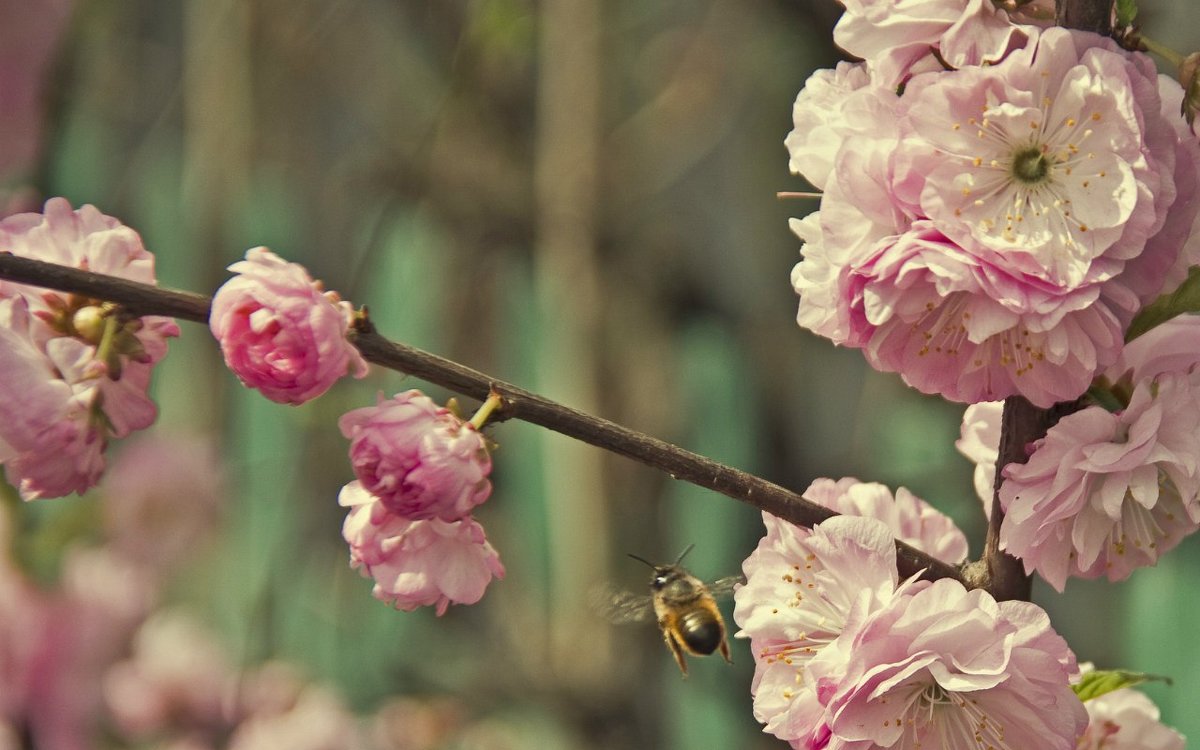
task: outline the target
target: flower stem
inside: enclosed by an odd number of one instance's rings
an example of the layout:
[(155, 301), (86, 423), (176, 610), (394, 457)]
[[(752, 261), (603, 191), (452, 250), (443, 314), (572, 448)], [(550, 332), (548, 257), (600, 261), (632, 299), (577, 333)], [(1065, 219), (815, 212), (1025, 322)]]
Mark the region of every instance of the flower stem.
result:
[(113, 363), (119, 363), (115, 350), (115, 339), (121, 324), (112, 310), (108, 310), (104, 320), (104, 328), (95, 353), (95, 360), (104, 363), (110, 378), (119, 378), (120, 372), (114, 372)]
[(1141, 45), (1149, 52), (1161, 57), (1177, 69), (1184, 62), (1184, 56), (1180, 53), (1141, 34), (1138, 39)]
[(494, 411), (501, 406), (503, 402), (503, 398), (496, 390), (492, 389), (489, 393), (487, 398), (468, 422), (476, 431), (481, 430)]

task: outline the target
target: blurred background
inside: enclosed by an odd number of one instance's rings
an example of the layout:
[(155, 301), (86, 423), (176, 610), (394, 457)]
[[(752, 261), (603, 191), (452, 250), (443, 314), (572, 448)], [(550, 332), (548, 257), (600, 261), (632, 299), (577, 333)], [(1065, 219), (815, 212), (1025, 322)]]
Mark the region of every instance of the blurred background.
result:
[[(786, 171), (791, 102), (810, 73), (839, 59), (829, 36), (842, 8), (826, 0), (0, 0), (0, 208), (29, 211), (50, 195), (93, 205), (141, 232), (164, 285), (211, 294), (249, 246), (267, 245), (370, 312), (381, 333), (800, 490), (818, 476), (852, 476), (911, 489), (960, 521), (979, 555), (983, 530), (968, 463), (953, 451), (962, 407), (920, 395), (797, 327), (789, 273), (799, 254), (786, 220), (816, 208), (774, 194), (807, 187)], [(597, 583), (644, 589), (649, 572), (625, 553), (668, 562), (692, 542), (689, 568), (708, 580), (737, 573), (762, 532), (755, 510), (546, 431), (514, 422), (495, 427), (495, 495), (477, 514), (508, 570), (477, 606), (401, 614), (370, 597), (371, 583), (348, 568), (337, 490), (353, 478), (336, 421), (341, 413), (416, 386), (442, 401), (451, 394), (382, 368), (298, 409), (272, 404), (239, 386), (204, 327), (187, 323), (154, 377), (160, 421), (146, 436), (112, 447), (110, 477), (89, 496), (22, 505), (7, 491), (10, 569), (0, 576), (0, 658), (42, 633), (37, 709), (0, 735), (0, 748), (447, 748), (779, 748), (750, 715), (752, 662), (744, 641), (733, 641), (734, 666), (695, 658), (684, 681), (653, 625), (613, 627), (586, 606)], [(1121, 585), (1072, 581), (1065, 595), (1036, 591), (1082, 660), (1170, 675), (1176, 684), (1147, 688), (1180, 731), (1200, 737), (1196, 578), (1200, 553), (1194, 539)], [(1151, 34), (1182, 49), (1198, 41), (1171, 37), (1200, 27), (1194, 3), (1161, 1), (1142, 9)], [(304, 720), (231, 720), (248, 705), (305, 706)]]

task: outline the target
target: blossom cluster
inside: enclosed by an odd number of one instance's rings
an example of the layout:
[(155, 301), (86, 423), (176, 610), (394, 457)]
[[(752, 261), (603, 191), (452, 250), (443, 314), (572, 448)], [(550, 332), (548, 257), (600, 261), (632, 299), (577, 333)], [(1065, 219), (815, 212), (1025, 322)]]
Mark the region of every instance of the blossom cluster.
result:
[[(6, 394), (0, 400), (0, 458), (8, 479), (26, 500), (84, 492), (98, 482), (105, 466), (104, 451), (109, 441), (151, 425), (158, 411), (147, 392), (153, 367), (167, 353), (167, 339), (180, 333), (173, 320), (160, 316), (131, 317), (110, 304), (81, 295), (56, 292), (0, 280), (0, 365)], [(0, 250), (20, 256), (151, 284), (155, 283), (154, 260), (136, 232), (87, 204), (75, 211), (64, 198), (47, 200), (42, 213), (19, 213), (0, 220)]]
[(1034, 747), (1085, 750), (1111, 748), (1181, 750), (1184, 738), (1159, 722), (1158, 710), (1144, 695), (1125, 687), (1081, 703), (1071, 686), (1082, 676), (1072, 651), (1051, 626), (1047, 614), (1031, 602), (998, 602), (983, 590), (968, 590), (955, 580), (898, 580), (895, 547), (897, 539), (955, 562), (966, 558), (966, 540), (951, 520), (903, 489), (894, 498), (882, 485), (847, 480), (816, 479), (803, 496), (843, 513), (808, 530), (764, 513), (765, 535), (743, 565), (746, 583), (735, 592), (734, 617), (741, 629), (736, 636), (749, 639), (756, 670), (751, 686), (754, 714), (765, 730), (799, 749)]
[[(1093, 390), (1106, 392), (1110, 405), (1089, 405), (1062, 418), (1043, 438), (1030, 445), (1027, 463), (1004, 466), (1000, 498), (1005, 515), (1000, 532), (1001, 547), (1022, 560), (1027, 572), (1036, 572), (1060, 591), (1069, 577), (1124, 579), (1136, 568), (1155, 564), (1158, 558), (1200, 527), (1200, 381), (1200, 317), (1184, 315), (1164, 323), (1131, 342)], [(959, 448), (977, 464), (977, 482), (986, 505), (990, 505), (1000, 431), (1001, 403), (986, 402), (967, 408)]]
[(1196, 220), (1200, 146), (1179, 114), (1183, 91), (1176, 81), (1158, 76), (1150, 60), (1095, 34), (1021, 24), (987, 2), (882, 3), (851, 0), (834, 36), (844, 49), (866, 60), (815, 73), (795, 100), (794, 129), (787, 139), (791, 167), (823, 192), (819, 211), (791, 224), (805, 244), (791, 281), (800, 295), (799, 324), (839, 344), (862, 349), (872, 367), (897, 373), (920, 390), (970, 404), (1020, 394), (1041, 407), (1078, 397), (1120, 355), (1123, 331), (1141, 307), (1181, 281), (1188, 266), (1197, 262)]
[(422, 606), (434, 606), (441, 616), (451, 603), (477, 603), (493, 578), (503, 578), (504, 569), (482, 526), (469, 513), (489, 497), (491, 461), (486, 441), (473, 422), (467, 422), (418, 391), (411, 390), (387, 399), (380, 396), (376, 405), (347, 412), (338, 423), (344, 435), (351, 440), (350, 457), (357, 479), (343, 487), (338, 503), (350, 509), (342, 531), (350, 547), (352, 565), (375, 580), (374, 596), (408, 612)]
[(997, 602), (983, 590), (970, 590), (954, 580), (897, 580), (894, 536), (888, 524), (869, 517), (837, 516), (807, 531), (764, 513), (767, 534), (743, 565), (747, 583), (735, 593), (735, 619), (742, 629), (737, 636), (749, 639), (756, 668), (752, 687), (755, 715), (767, 731), (797, 748), (942, 747), (1035, 747), (1070, 750), (1087, 726), (1089, 716), (1069, 685), (1077, 670), (1074, 656), (1042, 610), (1029, 602)]

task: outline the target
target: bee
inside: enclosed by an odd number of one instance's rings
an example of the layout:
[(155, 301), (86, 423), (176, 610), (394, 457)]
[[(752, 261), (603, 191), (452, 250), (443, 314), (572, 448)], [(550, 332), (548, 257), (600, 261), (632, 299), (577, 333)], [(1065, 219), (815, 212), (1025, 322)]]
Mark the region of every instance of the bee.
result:
[(657, 565), (634, 554), (628, 556), (651, 567), (650, 595), (622, 592), (604, 595), (601, 605), (608, 619), (619, 623), (649, 620), (652, 613), (656, 618), (658, 626), (684, 677), (689, 673), (684, 655), (705, 656), (719, 650), (726, 662), (732, 663), (723, 619), (714, 598), (732, 593), (736, 584), (745, 581), (741, 576), (726, 577), (707, 585), (680, 565), (695, 545), (689, 545), (672, 564)]

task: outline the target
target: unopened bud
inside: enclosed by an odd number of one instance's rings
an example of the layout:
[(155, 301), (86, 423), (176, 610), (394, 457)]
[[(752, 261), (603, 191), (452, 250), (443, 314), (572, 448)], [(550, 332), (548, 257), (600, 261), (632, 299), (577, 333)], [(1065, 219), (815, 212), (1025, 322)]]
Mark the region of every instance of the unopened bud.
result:
[(98, 344), (102, 337), (105, 326), (105, 315), (99, 306), (89, 305), (78, 309), (72, 317), (72, 326), (79, 337), (92, 344)]

